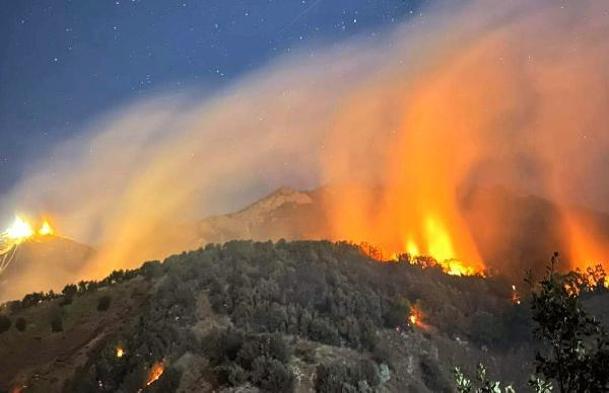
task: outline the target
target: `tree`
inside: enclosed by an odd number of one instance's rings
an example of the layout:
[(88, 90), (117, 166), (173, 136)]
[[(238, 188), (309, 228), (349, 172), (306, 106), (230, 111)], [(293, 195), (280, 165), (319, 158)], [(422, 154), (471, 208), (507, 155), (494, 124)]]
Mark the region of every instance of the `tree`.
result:
[(264, 391), (278, 393), (288, 393), (293, 391), (295, 379), (291, 371), (283, 364), (278, 360), (263, 356), (260, 356), (253, 361), (251, 374), (253, 383)]
[(609, 339), (607, 333), (596, 319), (588, 315), (581, 303), (580, 294), (583, 288), (578, 277), (571, 274), (561, 275), (553, 270), (558, 261), (558, 254), (554, 253), (546, 278), (539, 283), (539, 289), (532, 292), (531, 304), (533, 321), (537, 324), (533, 332), (543, 345), (543, 349), (536, 355), (536, 372), (548, 379), (554, 380), (560, 392), (609, 392), (609, 375), (606, 371), (609, 363)]
[(0, 315), (0, 334), (5, 332), (9, 330), (12, 324), (12, 323), (11, 319), (4, 315)]
[(487, 376), (486, 369), (481, 363), (477, 366), (476, 378), (473, 380), (469, 378), (458, 368), (453, 369), (458, 393), (515, 393), (514, 389), (509, 385), (502, 389), (500, 382), (490, 380)]
[(385, 325), (385, 327), (390, 328), (395, 328), (404, 325), (407, 318), (410, 312), (411, 306), (408, 300), (404, 298), (400, 298), (390, 303), (390, 304), (383, 316)]
[(27, 321), (22, 317), (18, 317), (15, 323), (15, 327), (18, 331), (23, 332), (26, 330), (27, 325)]
[(97, 310), (100, 311), (105, 311), (109, 309), (111, 302), (111, 297), (107, 295), (103, 295), (105, 296), (100, 297), (98, 301)]
[(57, 314), (52, 317), (50, 322), (51, 326), (51, 331), (54, 332), (62, 332), (63, 330), (63, 321), (61, 315)]
[[(596, 287), (605, 283), (605, 275), (602, 269), (589, 269), (586, 274), (575, 272), (561, 274), (555, 271), (559, 256), (555, 253), (548, 268), (546, 277), (536, 285), (528, 278), (531, 287), (531, 303), (532, 319), (536, 325), (533, 332), (540, 344), (541, 350), (537, 352), (535, 362), (536, 374), (530, 378), (529, 385), (538, 393), (549, 393), (557, 386), (560, 393), (599, 393), (609, 391), (609, 375), (606, 371), (609, 364), (609, 335), (596, 319), (586, 312), (581, 301), (582, 294), (604, 292)], [(501, 393), (500, 383), (486, 378), (486, 369), (479, 364), (476, 380), (472, 380), (463, 374), (457, 367), (454, 371), (458, 393)], [(507, 393), (514, 392), (510, 385), (502, 390)]]

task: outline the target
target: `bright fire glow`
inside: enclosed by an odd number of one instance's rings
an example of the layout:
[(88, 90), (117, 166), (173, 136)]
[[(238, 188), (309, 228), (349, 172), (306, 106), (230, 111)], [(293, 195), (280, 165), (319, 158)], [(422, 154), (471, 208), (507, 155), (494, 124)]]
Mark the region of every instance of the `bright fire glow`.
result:
[(159, 362), (155, 362), (151, 368), (146, 381), (145, 386), (149, 386), (158, 380), (162, 375), (164, 371), (165, 367), (164, 362), (162, 361), (157, 361)]
[(47, 220), (44, 220), (38, 231), (38, 234), (41, 236), (49, 236), (54, 234), (54, 230), (53, 229)]
[(6, 236), (11, 240), (19, 242), (33, 236), (34, 232), (31, 225), (24, 219), (20, 216), (16, 216), (15, 219), (9, 228), (5, 232)]
[(424, 316), (421, 309), (420, 308), (416, 306), (412, 306), (410, 310), (410, 313), (407, 318), (408, 322), (411, 326), (427, 330), (429, 326), (424, 322)]
[(521, 302), (520, 296), (517, 290), (515, 285), (512, 285), (512, 291), (511, 300), (513, 304), (520, 304)]
[(23, 217), (17, 214), (13, 222), (1, 235), (12, 244), (18, 244), (37, 235), (40, 236), (49, 236), (54, 234), (55, 232), (53, 228), (47, 220), (43, 221), (38, 229), (34, 231), (34, 226)]
[(125, 354), (125, 350), (121, 346), (117, 346), (116, 349), (116, 357), (118, 358), (122, 358)]
[(0, 265), (0, 272), (8, 266), (14, 258), (14, 253), (10, 255), (8, 251), (15, 250), (17, 246), (28, 240), (37, 236), (41, 237), (53, 235), (54, 230), (46, 219), (36, 231), (33, 225), (22, 216), (16, 215), (14, 220), (10, 226), (7, 229), (0, 233), (0, 254), (2, 258)]
[(416, 313), (411, 313), (409, 316), (409, 322), (413, 325), (417, 325), (418, 317)]

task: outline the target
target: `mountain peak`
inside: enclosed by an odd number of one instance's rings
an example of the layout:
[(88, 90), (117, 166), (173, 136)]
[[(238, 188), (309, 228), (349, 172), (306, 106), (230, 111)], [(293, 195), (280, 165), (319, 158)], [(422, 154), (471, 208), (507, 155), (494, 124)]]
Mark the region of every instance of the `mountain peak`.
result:
[(257, 215), (268, 213), (286, 204), (293, 204), (300, 205), (309, 204), (313, 202), (312, 198), (308, 193), (295, 190), (289, 187), (282, 186), (270, 194), (246, 207), (237, 214)]

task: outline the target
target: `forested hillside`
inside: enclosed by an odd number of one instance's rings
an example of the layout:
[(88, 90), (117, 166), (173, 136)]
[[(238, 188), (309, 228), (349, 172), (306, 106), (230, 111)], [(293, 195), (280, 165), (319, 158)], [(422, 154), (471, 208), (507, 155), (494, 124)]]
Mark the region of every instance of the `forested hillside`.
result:
[[(452, 392), (451, 369), (455, 366), (473, 366), (481, 360), (503, 381), (526, 382), (533, 356), (529, 306), (515, 301), (511, 283), (495, 278), (450, 276), (433, 267), (423, 267), (404, 262), (380, 263), (365, 255), (358, 247), (344, 243), (297, 241), (264, 242), (234, 241), (176, 255), (162, 262), (150, 261), (137, 270), (115, 272), (101, 282), (84, 282), (66, 287), (62, 294), (35, 294), (4, 306), (0, 338), (0, 378), (3, 390), (27, 385), (26, 392), (112, 392), (233, 391), (237, 386), (250, 391), (287, 392), (372, 392)], [(29, 356), (37, 350), (40, 356)]]

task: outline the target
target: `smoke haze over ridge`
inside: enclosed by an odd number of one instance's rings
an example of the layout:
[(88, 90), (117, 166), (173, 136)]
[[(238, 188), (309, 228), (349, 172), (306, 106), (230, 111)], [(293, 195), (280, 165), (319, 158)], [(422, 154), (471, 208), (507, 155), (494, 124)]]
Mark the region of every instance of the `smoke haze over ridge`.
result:
[[(95, 245), (100, 251), (79, 275), (91, 279), (181, 249), (158, 241), (160, 229), (218, 212), (229, 211), (280, 185), (309, 188), (322, 184), (341, 184), (349, 191), (337, 196), (329, 225), (335, 239), (368, 241), (390, 252), (403, 252), (414, 246), (421, 252), (462, 259), (479, 268), (485, 260), (464, 216), (460, 199), (483, 185), (499, 184), (515, 190), (541, 195), (561, 205), (561, 222), (556, 223), (570, 240), (568, 254), (573, 260), (596, 261), (609, 257), (609, 243), (570, 206), (578, 205), (609, 212), (609, 177), (605, 172), (609, 165), (609, 41), (609, 6), (601, 1), (562, 2), (544, 1), (482, 2), (475, 1), (454, 5), (434, 5), (423, 19), (407, 23), (379, 37), (355, 39), (338, 48), (329, 47), (312, 57), (304, 50), (284, 57), (213, 95), (168, 92), (128, 106), (95, 121), (87, 132), (60, 144), (51, 154), (32, 165), (20, 182), (0, 199), (1, 211), (7, 216), (14, 211), (50, 214), (64, 235)], [(380, 202), (361, 184), (384, 187)], [(492, 205), (472, 213), (491, 217)]]

